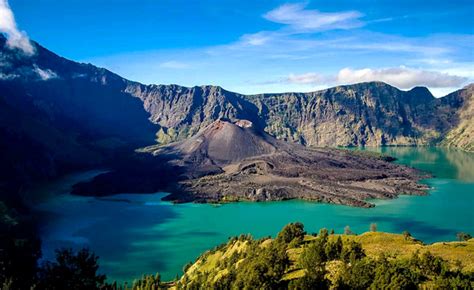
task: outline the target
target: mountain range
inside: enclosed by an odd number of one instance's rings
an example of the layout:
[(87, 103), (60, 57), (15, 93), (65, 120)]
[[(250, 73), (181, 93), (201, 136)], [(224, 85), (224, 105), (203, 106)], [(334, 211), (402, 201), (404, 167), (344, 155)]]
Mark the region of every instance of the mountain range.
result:
[(146, 85), (127, 80), (105, 69), (64, 59), (34, 42), (36, 52), (33, 56), (25, 55), (21, 51), (9, 48), (4, 37), (0, 35), (0, 150), (1, 167), (0, 192), (21, 191), (23, 185), (55, 177), (61, 173), (75, 169), (102, 166), (114, 161), (125, 152), (156, 143), (165, 144), (187, 139), (217, 121), (224, 119), (233, 123), (246, 119), (256, 128), (282, 140), (313, 147), (403, 145), (441, 145), (474, 151), (474, 109), (473, 100), (474, 84), (440, 98), (434, 98), (426, 87), (416, 87), (409, 91), (403, 91), (384, 83), (374, 82), (340, 86), (310, 93), (289, 93), (245, 95), (227, 91), (217, 86), (198, 86), (190, 88), (176, 85)]

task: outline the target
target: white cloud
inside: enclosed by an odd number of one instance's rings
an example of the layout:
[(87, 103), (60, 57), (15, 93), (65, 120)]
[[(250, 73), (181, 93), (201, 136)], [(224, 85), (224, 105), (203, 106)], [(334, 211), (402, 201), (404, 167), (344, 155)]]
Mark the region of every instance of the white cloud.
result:
[(11, 80), (16, 78), (20, 76), (16, 74), (8, 74), (0, 73), (0, 80)]
[(288, 83), (297, 84), (318, 84), (325, 83), (326, 81), (326, 77), (318, 73), (314, 73), (310, 72), (311, 73), (297, 74), (290, 74), (286, 80)]
[(391, 68), (372, 69), (368, 68), (356, 70), (349, 68), (345, 68), (339, 71), (335, 80), (339, 83), (354, 83), (372, 81), (382, 81), (403, 89), (407, 89), (416, 86), (425, 86), (435, 88), (457, 87), (469, 80), (467, 78), (459, 76), (435, 71), (430, 71), (403, 67)]
[(247, 34), (243, 35), (240, 39), (240, 44), (252, 46), (258, 46), (263, 45), (274, 39), (274, 34), (272, 33), (262, 31), (257, 33), (251, 34)]
[(58, 78), (58, 76), (56, 73), (49, 69), (42, 69), (35, 65), (34, 70), (35, 73), (39, 76), (41, 80), (46, 81), (52, 79)]
[(163, 62), (158, 65), (162, 68), (177, 69), (185, 69), (190, 67), (189, 64), (183, 62), (175, 61), (165, 61), (167, 62)]
[(362, 26), (363, 22), (359, 20), (363, 15), (357, 11), (349, 11), (330, 13), (326, 13), (314, 10), (305, 9), (306, 4), (300, 3), (294, 4), (285, 4), (276, 8), (276, 9), (270, 11), (263, 15), (264, 18), (270, 21), (287, 25), (292, 29), (299, 31), (318, 31), (338, 29), (348, 29)]
[[(453, 34), (434, 34), (415, 36), (408, 36), (372, 31), (370, 26), (371, 20), (356, 11), (335, 11), (328, 13), (310, 9), (303, 4), (287, 4), (276, 8), (263, 15), (267, 20), (282, 24), (280, 28), (242, 32), (240, 37), (229, 43), (197, 48), (152, 51), (127, 54), (104, 58), (82, 60), (104, 66), (129, 78), (148, 83), (178, 83), (190, 86), (205, 84), (217, 84), (232, 90), (249, 94), (255, 93), (285, 91), (310, 91), (324, 87), (347, 83), (349, 76), (343, 82), (336, 79), (341, 68), (350, 67), (352, 81), (382, 80), (402, 88), (412, 85), (429, 85), (430, 90), (438, 87), (474, 79), (473, 66), (467, 66), (465, 62), (472, 61), (472, 46), (474, 36)], [(188, 63), (192, 69), (183, 74), (180, 68), (185, 68)], [(365, 29), (336, 29), (339, 28), (354, 28), (361, 25), (366, 25)], [(358, 68), (372, 68), (363, 75)], [(372, 22), (387, 22), (391, 20), (380, 18)], [(399, 65), (406, 65), (414, 69), (400, 69)], [(453, 60), (450, 62), (439, 62), (436, 60)], [(395, 68), (396, 72), (387, 68)], [(295, 73), (308, 72), (301, 74), (288, 74)]]
[(35, 49), (31, 43), (26, 33), (19, 30), (15, 21), (14, 15), (9, 5), (7, 0), (0, 0), (0, 32), (5, 33), (7, 37), (7, 45), (11, 48), (16, 48), (21, 49), (24, 53), (28, 55), (32, 55), (35, 53)]
[(329, 85), (348, 84), (364, 82), (379, 81), (385, 82), (401, 89), (409, 89), (418, 86), (425, 86), (443, 91), (461, 86), (467, 82), (469, 78), (437, 71), (430, 71), (404, 67), (374, 69), (368, 68), (355, 70), (350, 68), (344, 68), (334, 75), (325, 75), (312, 72), (300, 74), (291, 74), (283, 81), (290, 84), (315, 85)]

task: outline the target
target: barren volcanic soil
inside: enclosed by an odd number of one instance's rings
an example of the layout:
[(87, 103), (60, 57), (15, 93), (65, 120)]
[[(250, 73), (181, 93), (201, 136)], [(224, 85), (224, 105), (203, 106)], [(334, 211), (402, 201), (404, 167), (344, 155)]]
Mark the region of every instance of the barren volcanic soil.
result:
[(401, 194), (411, 194), (420, 195), (425, 194), (426, 187), (417, 183), (422, 176), (414, 169), (391, 163), (381, 156), (372, 156), (343, 150), (326, 148), (314, 149), (278, 140), (253, 125), (250, 121), (241, 120), (234, 123), (224, 120), (217, 120), (194, 136), (186, 140), (159, 147), (149, 147), (145, 151), (161, 156), (175, 156), (171, 163), (183, 169), (178, 189), (164, 199), (176, 202), (220, 202), (245, 200), (252, 201), (261, 201), (299, 199), (363, 207), (374, 206), (366, 200), (373, 198), (394, 198)]

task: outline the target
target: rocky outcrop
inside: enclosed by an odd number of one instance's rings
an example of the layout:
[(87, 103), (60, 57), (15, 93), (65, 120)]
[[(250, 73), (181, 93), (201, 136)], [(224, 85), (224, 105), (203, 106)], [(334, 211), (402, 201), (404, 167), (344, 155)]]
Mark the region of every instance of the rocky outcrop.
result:
[(224, 120), (218, 120), (208, 126), (189, 139), (160, 147), (151, 147), (145, 150), (157, 156), (174, 159), (171, 164), (182, 169), (180, 188), (165, 199), (177, 202), (220, 202), (246, 200), (253, 201), (262, 201), (296, 199), (302, 199), (322, 202), (364, 207), (373, 206), (365, 200), (372, 198), (394, 198), (401, 194), (425, 194), (426, 187), (416, 183), (421, 177), (415, 170), (387, 162), (381, 158), (357, 154), (345, 150), (329, 149), (310, 149), (304, 146), (279, 140), (252, 126), (250, 122), (240, 120), (234, 123)]

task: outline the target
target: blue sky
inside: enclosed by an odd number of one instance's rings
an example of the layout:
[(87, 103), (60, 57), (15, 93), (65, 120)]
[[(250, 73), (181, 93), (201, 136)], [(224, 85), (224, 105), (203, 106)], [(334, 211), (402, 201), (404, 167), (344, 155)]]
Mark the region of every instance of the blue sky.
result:
[(474, 5), (472, 1), (387, 1), (383, 0), (321, 1), (294, 2), (266, 0), (257, 1), (229, 0), (214, 1), (152, 0), (10, 0), (9, 4), (14, 13), (18, 29), (27, 33), (29, 37), (51, 50), (68, 58), (105, 67), (127, 78), (145, 83), (169, 84), (174, 83), (189, 86), (208, 84), (219, 85), (230, 90), (245, 93), (296, 91), (309, 91), (340, 84), (374, 80), (384, 81), (403, 89), (419, 85), (428, 86), (433, 93), (439, 96), (461, 87), (474, 80)]

